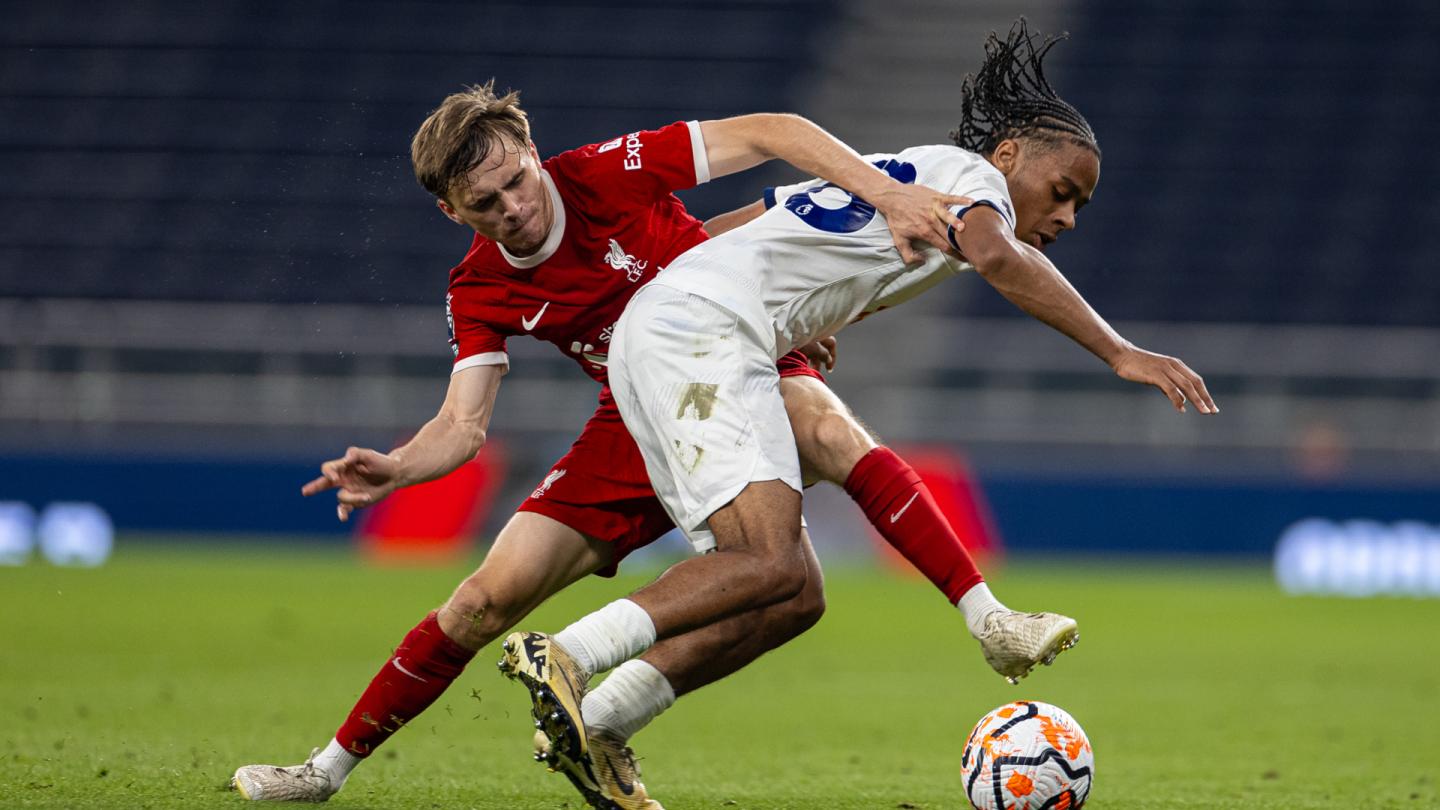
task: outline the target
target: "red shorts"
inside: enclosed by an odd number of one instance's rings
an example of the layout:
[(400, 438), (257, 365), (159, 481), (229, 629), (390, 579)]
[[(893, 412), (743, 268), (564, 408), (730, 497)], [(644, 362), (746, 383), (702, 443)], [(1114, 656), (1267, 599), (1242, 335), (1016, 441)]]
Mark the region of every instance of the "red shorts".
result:
[[(639, 448), (626, 429), (608, 385), (601, 390), (599, 405), (568, 452), (557, 462), (530, 496), (516, 510), (543, 514), (587, 536), (615, 545), (614, 564), (596, 573), (613, 577), (619, 562), (630, 553), (655, 541), (675, 527), (652, 489)], [(823, 377), (797, 350), (779, 359), (776, 366), (781, 377), (810, 376), (823, 381)]]

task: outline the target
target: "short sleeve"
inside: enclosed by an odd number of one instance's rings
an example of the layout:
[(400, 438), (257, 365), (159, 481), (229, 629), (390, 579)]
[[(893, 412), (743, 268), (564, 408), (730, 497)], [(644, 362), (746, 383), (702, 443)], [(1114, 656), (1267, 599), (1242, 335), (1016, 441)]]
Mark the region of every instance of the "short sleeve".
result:
[(505, 338), (476, 317), (463, 299), (458, 299), (452, 292), (446, 298), (446, 312), (450, 346), (454, 359), (451, 375), (467, 368), (484, 365), (497, 365), (509, 369), (508, 355), (505, 349)]
[(709, 181), (710, 173), (703, 138), (698, 121), (674, 123), (656, 130), (639, 131), (557, 155), (551, 169), (590, 189), (598, 198), (614, 196), (659, 198), (676, 191), (690, 188)]
[[(1003, 218), (1012, 231), (1016, 226), (1016, 219), (1004, 176), (987, 163), (961, 173), (947, 193), (971, 198), (971, 204), (950, 207), (957, 217), (962, 219), (966, 212), (978, 206), (990, 207)], [(960, 250), (953, 227), (947, 228), (947, 238), (956, 251)]]
[(982, 205), (994, 209), (1013, 229), (1016, 224), (1015, 216), (1004, 177), (1000, 172), (988, 165), (963, 172), (947, 193), (971, 198), (973, 202), (969, 205), (951, 207), (957, 216), (961, 216), (971, 208)]
[(792, 195), (799, 192), (809, 190), (825, 185), (824, 181), (817, 179), (808, 180), (788, 185), (765, 188), (763, 194), (764, 205), (767, 210), (778, 205), (782, 205)]

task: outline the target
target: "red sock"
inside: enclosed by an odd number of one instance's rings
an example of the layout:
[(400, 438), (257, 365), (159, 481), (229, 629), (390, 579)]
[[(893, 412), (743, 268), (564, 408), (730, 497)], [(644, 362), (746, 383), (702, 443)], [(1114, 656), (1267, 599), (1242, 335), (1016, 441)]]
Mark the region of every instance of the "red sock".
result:
[(886, 541), (928, 578), (954, 604), (973, 586), (983, 581), (983, 577), (953, 529), (938, 507), (927, 487), (910, 465), (888, 448), (881, 446), (864, 455), (849, 474), (844, 487)]
[(450, 640), (440, 628), (434, 611), (409, 632), (368, 686), (334, 737), (349, 753), (364, 758), (413, 718), (430, 706), (459, 675), (475, 653)]

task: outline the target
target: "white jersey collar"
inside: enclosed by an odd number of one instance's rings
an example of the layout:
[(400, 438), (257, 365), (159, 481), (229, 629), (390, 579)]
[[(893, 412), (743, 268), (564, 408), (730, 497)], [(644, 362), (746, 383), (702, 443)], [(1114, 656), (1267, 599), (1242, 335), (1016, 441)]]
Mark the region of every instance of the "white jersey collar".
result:
[(542, 180), (550, 196), (554, 216), (551, 229), (540, 249), (535, 253), (526, 257), (517, 257), (508, 252), (502, 243), (496, 243), (503, 258), (513, 267), (519, 269), (530, 269), (547, 260), (556, 252), (564, 236), (566, 218), (563, 202), (553, 181), (547, 170), (540, 168)]

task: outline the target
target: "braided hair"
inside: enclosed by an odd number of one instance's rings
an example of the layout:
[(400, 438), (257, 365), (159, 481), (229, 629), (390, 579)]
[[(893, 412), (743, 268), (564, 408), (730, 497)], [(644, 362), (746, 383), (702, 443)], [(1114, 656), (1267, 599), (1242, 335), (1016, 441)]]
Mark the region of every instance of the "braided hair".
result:
[(1043, 74), (1043, 60), (1051, 48), (1069, 35), (1041, 37), (1030, 32), (1023, 16), (1013, 26), (1004, 42), (992, 31), (985, 43), (985, 60), (978, 74), (967, 74), (962, 85), (962, 121), (949, 135), (958, 146), (988, 156), (1003, 140), (1024, 137), (1052, 143), (1068, 141), (1091, 150), (1099, 157), (1100, 151), (1094, 131), (1080, 113), (1056, 94)]

